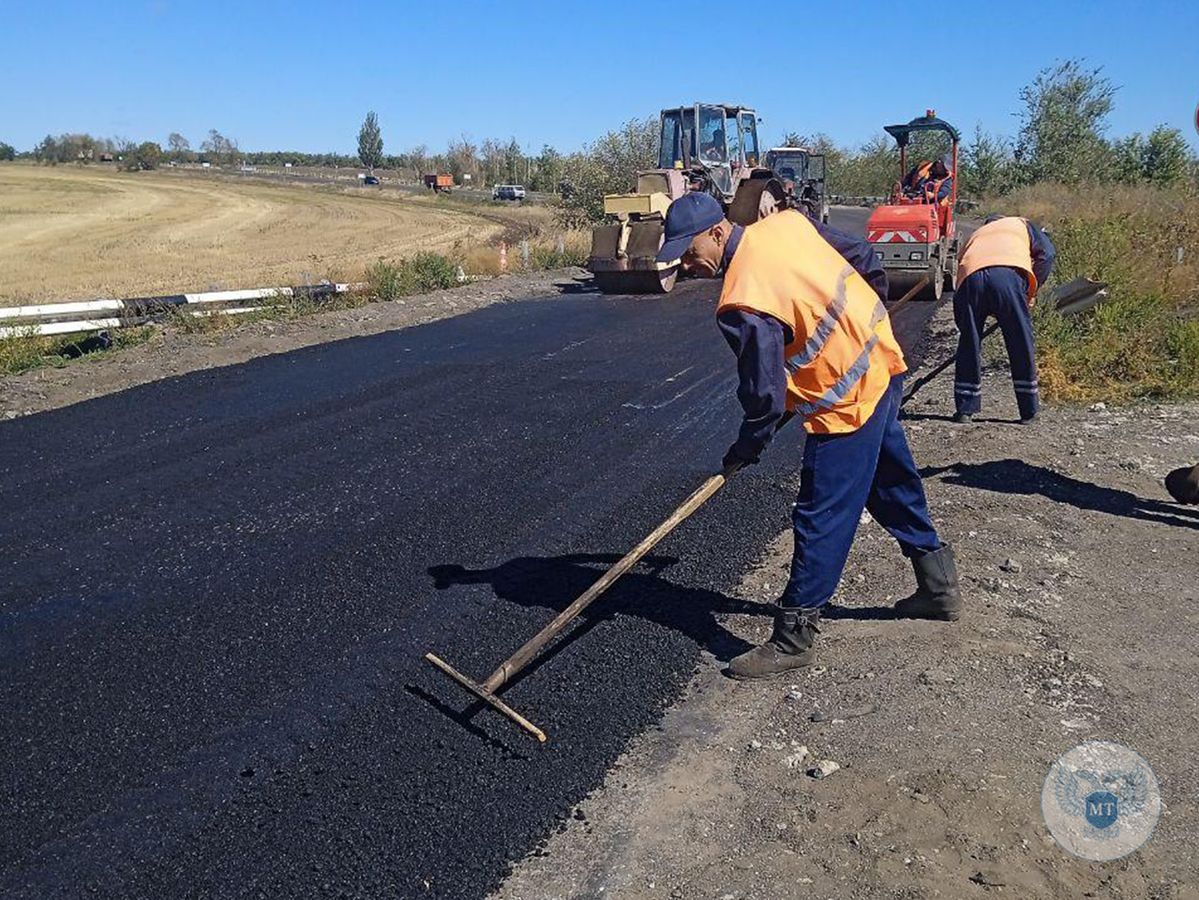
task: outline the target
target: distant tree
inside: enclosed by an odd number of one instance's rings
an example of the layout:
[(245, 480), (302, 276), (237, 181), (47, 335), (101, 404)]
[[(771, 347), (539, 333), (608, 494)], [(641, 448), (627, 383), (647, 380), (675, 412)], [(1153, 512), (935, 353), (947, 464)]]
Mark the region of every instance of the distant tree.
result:
[(518, 183), (523, 181), (526, 171), (524, 156), (518, 143), (513, 136), (504, 149), (504, 158), (505, 172), (509, 183)]
[(180, 162), (188, 160), (191, 155), (191, 145), (187, 138), (176, 132), (172, 132), (168, 137), (168, 148), (170, 156), (173, 160)]
[(358, 134), (358, 155), (363, 165), (373, 172), (374, 168), (382, 165), (383, 157), (383, 141), (376, 113), (370, 110), (366, 116)]
[(34, 156), (38, 163), (48, 165), (57, 165), (58, 161), (58, 149), (57, 142), (53, 136), (47, 134), (40, 143), (34, 147)]
[(201, 152), (210, 158), (210, 161), (223, 165), (236, 163), (240, 157), (240, 152), (236, 140), (226, 137), (215, 129), (211, 129), (206, 140), (200, 145)]
[(564, 176), (565, 167), (562, 155), (554, 148), (545, 144), (534, 162), (534, 174), (531, 180), (530, 187), (538, 191), (551, 192), (556, 192)]
[(1117, 181), (1129, 183), (1141, 180), (1143, 176), (1143, 163), (1142, 158), (1145, 151), (1145, 138), (1139, 133), (1133, 134), (1113, 141), (1110, 146), (1110, 176)]
[(605, 194), (629, 191), (633, 188), (637, 171), (656, 167), (658, 156), (659, 120), (655, 117), (630, 120), (618, 129), (607, 133), (578, 153), (573, 154), (564, 161), (564, 177), (571, 184), (570, 196), (562, 198), (557, 217), (568, 227), (576, 227), (603, 219), (603, 198)]
[(978, 123), (973, 140), (965, 143), (962, 149), (959, 170), (961, 182), (960, 191), (972, 197), (995, 196), (1005, 194), (1015, 186), (1017, 176), (1012, 148), (1009, 141), (1002, 137), (985, 132)]
[(0, 142), (0, 161), (11, 161), (15, 159), (16, 155), (15, 149), (13, 146), (3, 142)]
[(429, 165), (429, 157), (427, 145), (421, 144), (409, 149), (403, 155), (406, 166), (411, 169), (414, 179), (419, 182)]
[(443, 159), (437, 161), (435, 168), (451, 173), (460, 184), (463, 180), (462, 176), (469, 174), (474, 181), (479, 181), (481, 172), (478, 156), (478, 147), (468, 136), (464, 135), (457, 141), (451, 141)]
[(161, 147), (157, 143), (148, 141), (136, 146), (132, 146), (122, 153), (122, 167), (129, 171), (146, 171), (156, 169), (160, 164), (163, 154)]
[[(893, 139), (884, 134), (877, 134), (854, 152), (845, 154), (833, 179), (830, 183), (830, 189), (839, 194), (857, 196), (885, 196), (899, 177), (898, 153)], [(909, 153), (909, 160), (916, 158), (935, 158), (935, 151), (912, 148)]]
[(1151, 132), (1146, 140), (1141, 159), (1142, 165), (1142, 175), (1145, 179), (1161, 184), (1175, 183), (1187, 177), (1192, 167), (1194, 158), (1183, 135), (1178, 129), (1160, 125)]
[(1113, 162), (1109, 146), (1103, 138), (1107, 118), (1113, 107), (1116, 88), (1100, 69), (1086, 69), (1080, 60), (1069, 60), (1040, 71), (1033, 81), (1021, 90), (1020, 97), (1024, 105), (1016, 151), (1024, 181), (1031, 182), (1050, 180), (1068, 183), (1104, 179), (1110, 176)]

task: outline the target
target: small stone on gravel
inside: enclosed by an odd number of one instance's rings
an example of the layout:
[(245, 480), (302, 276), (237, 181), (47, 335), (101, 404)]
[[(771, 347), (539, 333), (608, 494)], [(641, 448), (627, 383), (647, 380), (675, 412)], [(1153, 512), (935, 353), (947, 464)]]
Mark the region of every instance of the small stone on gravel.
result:
[(792, 770), (802, 768), (811, 755), (806, 746), (800, 746), (796, 751), (782, 758), (783, 765), (788, 769)]
[(838, 763), (832, 760), (827, 759), (816, 762), (816, 765), (807, 770), (807, 774), (814, 779), (823, 779), (838, 771), (841, 767)]

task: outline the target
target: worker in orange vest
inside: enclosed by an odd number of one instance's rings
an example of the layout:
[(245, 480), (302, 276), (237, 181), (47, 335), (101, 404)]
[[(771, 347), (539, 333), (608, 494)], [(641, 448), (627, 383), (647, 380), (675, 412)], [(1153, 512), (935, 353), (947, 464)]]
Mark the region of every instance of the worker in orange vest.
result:
[(956, 423), (969, 422), (981, 409), (981, 334), (987, 318), (996, 317), (1006, 345), (1021, 423), (1033, 422), (1040, 408), (1031, 309), (1038, 287), (1050, 276), (1057, 251), (1045, 231), (1022, 218), (993, 215), (971, 236), (960, 253), (953, 310), (960, 335), (956, 359), (954, 394)]
[(921, 183), (920, 188), (923, 192), (925, 200), (928, 204), (941, 203), (947, 203), (951, 193), (953, 180), (948, 168), (943, 160), (938, 160), (931, 165), (927, 178)]
[(757, 461), (787, 411), (801, 418), (806, 431), (798, 499), (793, 510), (794, 549), (789, 580), (776, 607), (770, 640), (730, 661), (730, 676), (759, 679), (813, 663), (820, 611), (836, 590), (863, 508), (894, 536), (914, 567), (918, 590), (895, 606), (899, 616), (951, 620), (959, 618), (962, 606), (952, 548), (942, 544), (931, 521), (920, 475), (897, 417), (906, 365), (882, 300), (888, 291), (885, 273), (870, 244), (813, 221), (798, 211), (779, 212), (745, 228), (729, 224), (717, 200), (696, 191), (676, 200), (668, 209), (660, 261), (679, 259), (684, 272), (708, 278), (726, 272), (716, 322), (737, 357), (740, 380), (738, 397), (745, 412), (739, 434), (723, 460), (726, 473)]
[(901, 190), (904, 195), (910, 197), (918, 197), (922, 192), (933, 165), (930, 160), (921, 160), (905, 175), (901, 183)]

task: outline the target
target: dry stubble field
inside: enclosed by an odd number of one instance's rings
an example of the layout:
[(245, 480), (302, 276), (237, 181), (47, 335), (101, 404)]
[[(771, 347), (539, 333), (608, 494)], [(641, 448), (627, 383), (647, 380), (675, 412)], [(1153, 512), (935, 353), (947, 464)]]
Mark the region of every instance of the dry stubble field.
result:
[(374, 259), (401, 257), (419, 250), (443, 250), (493, 239), (504, 226), (461, 210), (441, 207), (429, 198), (320, 186), (277, 185), (198, 174), (116, 172), (109, 168), (45, 167), (0, 163), (0, 303), (42, 302), (293, 284), (311, 279), (355, 280)]

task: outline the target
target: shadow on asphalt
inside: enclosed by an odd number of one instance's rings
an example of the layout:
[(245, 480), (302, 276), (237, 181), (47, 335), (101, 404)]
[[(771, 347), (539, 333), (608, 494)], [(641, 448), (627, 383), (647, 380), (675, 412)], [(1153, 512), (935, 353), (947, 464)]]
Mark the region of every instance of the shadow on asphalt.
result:
[[(723, 663), (753, 646), (722, 627), (716, 616), (734, 613), (772, 615), (770, 605), (739, 600), (714, 591), (679, 586), (660, 576), (661, 572), (678, 561), (672, 557), (648, 556), (639, 565), (649, 567), (649, 573), (633, 571), (626, 574), (580, 616), (579, 624), (534, 660), (520, 675), (525, 676), (582, 637), (594, 624), (619, 614), (634, 616), (680, 632)], [(604, 570), (622, 558), (614, 554), (573, 554), (554, 557), (518, 557), (488, 569), (469, 569), (456, 564), (436, 565), (428, 570), (438, 591), (455, 585), (490, 584), (497, 598), (520, 605), (562, 611), (597, 580)]]
[(865, 621), (896, 620), (900, 618), (891, 606), (847, 607), (834, 604), (830, 602), (821, 612), (821, 619), (834, 620)]
[(558, 289), (562, 294), (598, 294), (599, 292), (590, 278), (586, 279), (574, 279), (567, 281), (554, 283), (554, 287)]
[[(937, 421), (953, 423), (952, 414), (915, 413), (902, 411), (899, 416), (900, 420), (921, 421)], [(993, 424), (1020, 425), (1021, 421), (1017, 418), (1008, 419), (989, 417), (976, 417), (972, 419), (972, 424)]]
[(924, 479), (942, 474), (944, 483), (1008, 494), (1038, 494), (1056, 502), (1094, 511), (1162, 524), (1199, 529), (1199, 514), (1162, 501), (1139, 497), (1127, 491), (1105, 487), (1073, 478), (1020, 460), (1006, 459), (976, 464), (960, 463), (922, 469), (920, 473)]

